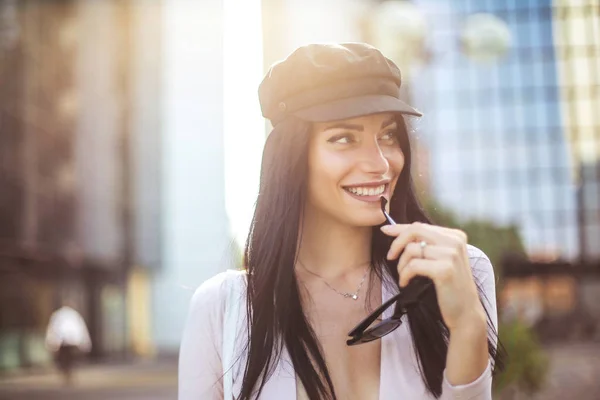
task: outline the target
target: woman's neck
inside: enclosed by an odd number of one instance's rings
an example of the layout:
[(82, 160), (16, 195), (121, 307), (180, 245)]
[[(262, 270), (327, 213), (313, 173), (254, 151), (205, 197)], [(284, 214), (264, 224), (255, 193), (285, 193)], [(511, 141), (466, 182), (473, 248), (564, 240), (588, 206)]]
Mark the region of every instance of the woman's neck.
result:
[(371, 261), (372, 227), (353, 227), (328, 218), (320, 217), (319, 218), (306, 216), (302, 229), (301, 242), (298, 251), (298, 258), (303, 267), (325, 279), (335, 279), (356, 271), (359, 267), (361, 269)]

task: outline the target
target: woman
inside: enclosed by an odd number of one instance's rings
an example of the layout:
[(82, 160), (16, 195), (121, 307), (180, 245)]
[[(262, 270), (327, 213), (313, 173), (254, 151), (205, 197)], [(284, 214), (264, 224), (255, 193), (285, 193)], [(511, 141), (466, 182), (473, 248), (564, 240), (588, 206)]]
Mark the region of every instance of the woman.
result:
[[(179, 399), (221, 399), (229, 389), (228, 377), (233, 377), (232, 390), (235, 399), (418, 399), (439, 398), (491, 399), (491, 372), (496, 362), (496, 315), (494, 277), (489, 260), (480, 250), (468, 245), (466, 235), (460, 231), (431, 225), (416, 200), (410, 174), (411, 155), (404, 115), (421, 115), (398, 98), (402, 78), (396, 65), (371, 46), (355, 43), (336, 45), (309, 45), (300, 48), (270, 69), (258, 90), (263, 114), (274, 126), (264, 150), (258, 201), (245, 251), (246, 272), (224, 272), (204, 283), (193, 297), (180, 352)], [(398, 292), (423, 294), (418, 300), (388, 309), (382, 316), (389, 323), (392, 311), (399, 329), (385, 329), (369, 338), (360, 335), (348, 341), (349, 332), (374, 309)], [(233, 304), (227, 298), (231, 286), (241, 291), (242, 312), (234, 329), (224, 327)], [(387, 225), (380, 206), (380, 197), (387, 199), (387, 213), (398, 225)], [(235, 340), (233, 358), (222, 351)]]

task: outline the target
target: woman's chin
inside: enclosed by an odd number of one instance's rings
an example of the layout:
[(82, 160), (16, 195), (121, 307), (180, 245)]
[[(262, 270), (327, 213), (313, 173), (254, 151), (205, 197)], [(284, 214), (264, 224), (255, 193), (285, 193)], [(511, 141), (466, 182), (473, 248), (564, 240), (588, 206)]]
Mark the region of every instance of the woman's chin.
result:
[(352, 219), (352, 225), (359, 227), (372, 227), (381, 225), (386, 222), (385, 216), (383, 216), (380, 212), (375, 215), (354, 216)]

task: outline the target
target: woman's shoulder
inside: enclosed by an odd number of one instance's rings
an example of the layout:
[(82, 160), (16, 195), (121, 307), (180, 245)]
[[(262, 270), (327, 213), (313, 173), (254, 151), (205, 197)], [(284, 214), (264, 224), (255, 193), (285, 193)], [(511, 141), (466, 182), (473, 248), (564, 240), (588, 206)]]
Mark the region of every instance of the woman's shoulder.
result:
[(485, 252), (473, 245), (469, 244), (467, 244), (467, 248), (468, 254), (470, 259), (483, 259), (489, 261), (489, 259)]
[(490, 260), (486, 253), (477, 247), (467, 243), (467, 251), (469, 259), (473, 274), (480, 281), (484, 281), (490, 278), (494, 281), (494, 269)]
[(244, 287), (246, 280), (246, 270), (226, 270), (204, 281), (195, 291), (192, 297), (190, 305), (190, 310), (193, 314), (195, 310), (200, 312), (223, 313), (225, 304), (229, 291), (235, 288), (240, 288)]
[(242, 285), (245, 281), (247, 272), (244, 270), (235, 270), (229, 269), (219, 273), (203, 282), (195, 291), (193, 298), (208, 298), (215, 299), (225, 297), (232, 285)]
[(246, 270), (237, 270), (229, 269), (213, 276), (205, 281), (197, 288), (196, 292), (209, 292), (213, 294), (216, 294), (226, 289), (230, 284), (240, 282), (245, 280), (247, 274)]

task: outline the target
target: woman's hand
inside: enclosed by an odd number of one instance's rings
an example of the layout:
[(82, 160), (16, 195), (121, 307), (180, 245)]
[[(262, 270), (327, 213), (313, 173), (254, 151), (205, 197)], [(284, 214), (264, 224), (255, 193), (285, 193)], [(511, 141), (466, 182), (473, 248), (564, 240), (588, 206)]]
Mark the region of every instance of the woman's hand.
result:
[[(418, 275), (430, 278), (435, 285), (439, 307), (445, 323), (451, 332), (459, 328), (486, 329), (486, 314), (480, 301), (472, 273), (467, 251), (467, 236), (463, 231), (416, 222), (411, 224), (384, 225), (380, 230), (387, 235), (395, 237), (390, 247), (387, 258), (394, 261), (404, 249), (398, 262), (399, 282), (400, 287), (406, 286), (411, 279)], [(420, 244), (423, 240), (426, 244), (423, 252)]]

